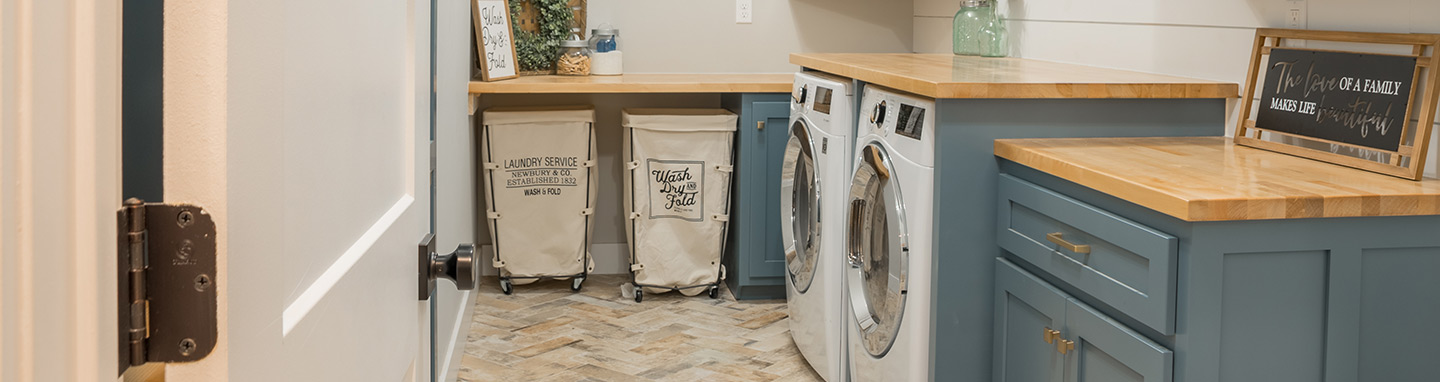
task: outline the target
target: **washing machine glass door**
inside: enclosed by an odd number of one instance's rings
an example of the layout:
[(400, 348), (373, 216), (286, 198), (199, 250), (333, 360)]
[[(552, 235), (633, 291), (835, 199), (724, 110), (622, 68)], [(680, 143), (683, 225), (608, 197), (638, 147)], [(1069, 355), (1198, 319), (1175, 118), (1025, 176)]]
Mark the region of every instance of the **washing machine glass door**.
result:
[(862, 339), (862, 345), (871, 356), (883, 358), (895, 341), (906, 304), (908, 260), (908, 237), (905, 225), (905, 209), (894, 167), (885, 149), (875, 141), (860, 149), (862, 160), (853, 176), (849, 196), (850, 203), (848, 235), (846, 286), (857, 329)]
[(796, 291), (803, 294), (808, 290), (817, 268), (820, 233), (820, 192), (817, 174), (814, 144), (808, 124), (802, 117), (792, 123), (782, 163), (781, 178), (781, 229), (787, 267), (787, 275)]

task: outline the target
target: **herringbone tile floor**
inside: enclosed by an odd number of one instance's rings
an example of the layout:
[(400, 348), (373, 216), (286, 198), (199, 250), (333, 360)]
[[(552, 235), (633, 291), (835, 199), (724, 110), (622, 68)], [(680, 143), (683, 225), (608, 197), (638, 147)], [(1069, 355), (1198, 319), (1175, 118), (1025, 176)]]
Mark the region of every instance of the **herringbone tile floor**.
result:
[(627, 275), (591, 276), (580, 293), (570, 292), (568, 280), (516, 286), (514, 295), (502, 295), (494, 277), (482, 281), (459, 377), (467, 381), (708, 381), (821, 381), (798, 352), (788, 330), (784, 301), (739, 302), (725, 289), (717, 301), (701, 295), (689, 298), (677, 293), (646, 294), (643, 304), (621, 297), (618, 286), (629, 281)]

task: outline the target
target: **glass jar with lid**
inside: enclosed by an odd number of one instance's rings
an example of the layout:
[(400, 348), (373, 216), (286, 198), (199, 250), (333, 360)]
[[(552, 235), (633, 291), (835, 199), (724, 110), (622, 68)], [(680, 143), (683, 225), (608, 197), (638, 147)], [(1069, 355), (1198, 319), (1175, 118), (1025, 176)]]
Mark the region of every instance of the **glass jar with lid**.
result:
[(1005, 28), (1002, 19), (997, 15), (994, 3), (990, 0), (965, 0), (953, 20), (953, 53), (959, 55), (967, 55), (993, 57), (1003, 57), (1008, 53)]
[(557, 75), (581, 76), (589, 75), (591, 71), (591, 55), (587, 46), (586, 41), (576, 39), (561, 41), (556, 61), (555, 68)]
[(623, 71), (623, 61), (619, 42), (618, 29), (610, 28), (591, 29), (591, 37), (589, 41), (589, 48), (592, 53), (593, 64), (592, 69), (592, 75), (620, 75)]
[(603, 28), (599, 29), (592, 29), (589, 41), (589, 48), (595, 53), (601, 53), (619, 50), (618, 37), (618, 29), (610, 28)]

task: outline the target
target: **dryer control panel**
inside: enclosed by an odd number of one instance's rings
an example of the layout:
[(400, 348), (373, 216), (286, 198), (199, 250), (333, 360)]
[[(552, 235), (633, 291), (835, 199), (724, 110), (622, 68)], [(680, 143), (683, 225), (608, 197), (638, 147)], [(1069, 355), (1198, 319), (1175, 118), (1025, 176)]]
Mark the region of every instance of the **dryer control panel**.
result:
[(899, 135), (913, 139), (922, 140), (929, 121), (933, 121), (930, 109), (934, 107), (932, 103), (886, 92), (873, 92), (867, 91), (862, 102), (862, 133), (867, 129), (879, 135), (888, 135), (893, 132)]
[(896, 118), (896, 124), (894, 128), (896, 133), (913, 139), (921, 139), (924, 129), (925, 115), (927, 111), (925, 108), (908, 104), (900, 103)]
[(827, 87), (821, 86), (816, 86), (813, 98), (813, 103), (811, 108), (813, 111), (825, 114), (830, 115), (833, 92), (833, 90)]
[(862, 137), (868, 134), (873, 134), (892, 145), (901, 155), (925, 166), (932, 165), (933, 156), (936, 104), (934, 100), (873, 85), (869, 85), (863, 89), (857, 134)]

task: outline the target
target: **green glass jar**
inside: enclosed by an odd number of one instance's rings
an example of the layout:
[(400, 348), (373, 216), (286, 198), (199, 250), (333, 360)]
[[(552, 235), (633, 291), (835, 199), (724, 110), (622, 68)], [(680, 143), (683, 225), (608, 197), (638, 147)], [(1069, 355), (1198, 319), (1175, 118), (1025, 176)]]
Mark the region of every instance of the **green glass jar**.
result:
[(1008, 55), (1008, 50), (1003, 20), (998, 17), (993, 3), (989, 0), (966, 0), (961, 3), (962, 7), (956, 14), (953, 21), (953, 53), (957, 55), (964, 55), (994, 57), (1002, 57)]
[(1006, 57), (1008, 54), (1008, 45), (1006, 29), (1004, 20), (993, 14), (987, 24), (981, 28), (980, 35), (981, 56), (988, 57)]

